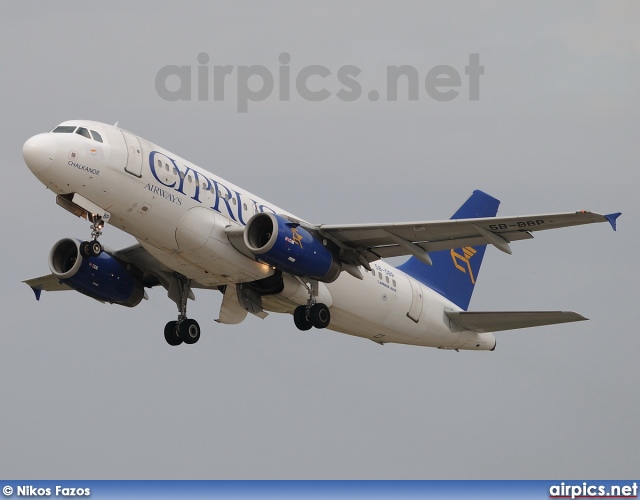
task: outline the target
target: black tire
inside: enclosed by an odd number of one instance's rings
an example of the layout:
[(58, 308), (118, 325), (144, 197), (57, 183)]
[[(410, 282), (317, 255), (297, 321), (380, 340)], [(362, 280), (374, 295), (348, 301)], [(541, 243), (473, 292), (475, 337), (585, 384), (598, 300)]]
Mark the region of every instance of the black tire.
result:
[(103, 248), (100, 242), (96, 240), (94, 240), (90, 242), (90, 252), (91, 256), (95, 257), (99, 256), (102, 252)]
[(297, 328), (302, 331), (306, 331), (312, 328), (313, 325), (311, 321), (307, 320), (306, 315), (306, 306), (298, 306), (294, 311), (294, 322)]
[(200, 329), (199, 325), (196, 320), (190, 319), (185, 319), (180, 326), (180, 337), (185, 344), (195, 344), (200, 338)]
[(176, 329), (177, 321), (170, 321), (165, 325), (164, 333), (165, 339), (168, 344), (172, 346), (176, 346), (181, 345), (183, 341), (177, 334)]
[(91, 242), (87, 241), (83, 241), (85, 242), (80, 243), (80, 255), (84, 258), (89, 258), (91, 255)]
[(311, 322), (315, 328), (322, 329), (326, 328), (329, 325), (331, 317), (329, 309), (325, 304), (319, 303), (312, 306), (310, 313), (311, 313)]

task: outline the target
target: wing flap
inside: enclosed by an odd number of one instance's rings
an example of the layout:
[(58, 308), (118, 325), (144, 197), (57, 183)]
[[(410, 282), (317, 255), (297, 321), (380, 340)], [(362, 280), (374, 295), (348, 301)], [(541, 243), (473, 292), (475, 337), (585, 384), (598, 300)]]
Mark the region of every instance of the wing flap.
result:
[(449, 318), (449, 320), (462, 328), (480, 333), (484, 333), (540, 326), (563, 323), (588, 320), (576, 312), (552, 311), (484, 312), (463, 312), (445, 311), (445, 315)]
[[(480, 235), (467, 238), (463, 238), (455, 240), (455, 246), (452, 247), (452, 240), (437, 242), (421, 242), (415, 244), (428, 252), (435, 252), (443, 250), (448, 250), (452, 248), (473, 247), (487, 244), (486, 239)], [(381, 258), (387, 258), (407, 255), (406, 250), (398, 245), (389, 245), (377, 247), (371, 250)], [(533, 235), (528, 232), (504, 233), (502, 236), (510, 242), (528, 239), (532, 239)]]

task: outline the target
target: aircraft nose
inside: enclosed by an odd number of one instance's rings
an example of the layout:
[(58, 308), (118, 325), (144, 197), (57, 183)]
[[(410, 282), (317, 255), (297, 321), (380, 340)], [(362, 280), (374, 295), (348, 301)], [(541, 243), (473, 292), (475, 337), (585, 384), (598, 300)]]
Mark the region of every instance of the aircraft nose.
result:
[(44, 133), (32, 137), (25, 142), (23, 146), (23, 154), (24, 160), (27, 165), (34, 174), (41, 172), (50, 166), (54, 161), (57, 148), (56, 141), (52, 133)]

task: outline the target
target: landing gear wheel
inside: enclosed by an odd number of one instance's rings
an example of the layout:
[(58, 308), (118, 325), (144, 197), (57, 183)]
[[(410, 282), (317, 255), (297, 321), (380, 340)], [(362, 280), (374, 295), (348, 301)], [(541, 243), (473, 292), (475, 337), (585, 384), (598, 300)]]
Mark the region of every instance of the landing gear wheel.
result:
[(294, 314), (294, 322), (297, 328), (302, 331), (306, 331), (312, 328), (313, 325), (311, 321), (306, 318), (306, 306), (300, 306), (295, 309)]
[(200, 335), (200, 329), (199, 325), (196, 320), (190, 319), (185, 319), (180, 325), (180, 337), (185, 344), (194, 344), (199, 341)]
[(96, 240), (94, 240), (90, 242), (90, 250), (91, 256), (95, 257), (99, 256), (102, 252), (103, 248), (100, 242)]
[(187, 319), (187, 301), (191, 293), (191, 279), (175, 272), (169, 287), (170, 292), (169, 296), (175, 301), (179, 311), (178, 320), (169, 322), (165, 328), (165, 339), (171, 345), (178, 345), (182, 343), (189, 344), (194, 344), (199, 341), (201, 332), (198, 322), (192, 319)]
[(80, 244), (80, 253), (83, 258), (89, 258), (91, 255), (91, 242), (87, 241), (85, 241)]
[(321, 329), (325, 328), (329, 325), (330, 321), (330, 313), (329, 309), (325, 304), (317, 303), (311, 307), (310, 315), (311, 317), (311, 322), (315, 328)]
[(96, 240), (90, 241), (85, 241), (80, 244), (80, 253), (82, 257), (86, 258), (99, 256), (102, 252), (103, 248), (100, 242)]
[(178, 321), (171, 321), (166, 324), (164, 331), (165, 340), (168, 344), (172, 346), (176, 346), (180, 345), (184, 341), (177, 335), (176, 326)]

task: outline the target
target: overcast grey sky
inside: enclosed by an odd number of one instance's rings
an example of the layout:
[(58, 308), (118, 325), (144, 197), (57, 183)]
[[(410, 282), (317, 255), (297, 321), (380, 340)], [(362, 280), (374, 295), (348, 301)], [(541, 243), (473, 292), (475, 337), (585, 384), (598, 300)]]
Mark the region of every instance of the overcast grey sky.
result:
[[(3, 321), (0, 338), (0, 476), (17, 479), (146, 478), (173, 479), (298, 478), (341, 479), (630, 478), (638, 475), (640, 440), (638, 298), (638, 161), (640, 157), (640, 8), (637, 2), (154, 2), (73, 2), (5, 2), (0, 25), (2, 60), (2, 233), (4, 242), (1, 289)], [(475, 188), (501, 199), (501, 216), (587, 209), (604, 213), (623, 211), (616, 234), (605, 224), (541, 233), (534, 240), (513, 244), (513, 257), (488, 249), (470, 310), (576, 310), (592, 321), (498, 334), (496, 352), (457, 352), (374, 343), (328, 331), (298, 332), (289, 316), (273, 315), (232, 326), (214, 324), (222, 296), (216, 292), (199, 292), (188, 312), (203, 326), (203, 338), (195, 347), (169, 348), (161, 335), (164, 325), (176, 312), (162, 288), (149, 291), (150, 300), (133, 309), (104, 305), (73, 292), (45, 293), (38, 304), (22, 280), (48, 273), (48, 249), (61, 237), (88, 237), (88, 224), (56, 207), (54, 197), (29, 172), (22, 160), (22, 145), (27, 138), (74, 117), (116, 123), (310, 221), (322, 224), (447, 219)], [(233, 90), (222, 100), (166, 102), (155, 91), (156, 74), (165, 65), (196, 65), (202, 51), (213, 65), (263, 65), (277, 76), (281, 52), (289, 53), (292, 76), (308, 65), (322, 65), (333, 71), (327, 85), (334, 95), (323, 102), (307, 102), (294, 93), (287, 103), (273, 96), (239, 114)], [(450, 65), (463, 76), (459, 97), (446, 103), (428, 97), (422, 82), (435, 65)], [(419, 101), (408, 101), (402, 86), (398, 102), (387, 102), (384, 90), (386, 66), (415, 66), (421, 78)], [(359, 67), (363, 97), (351, 103), (338, 99), (336, 72), (345, 64)], [(470, 102), (464, 68), (473, 52), (481, 56), (480, 99)], [(108, 226), (101, 241), (111, 247), (128, 246), (134, 238)], [(369, 101), (368, 91), (379, 90), (384, 98)]]

